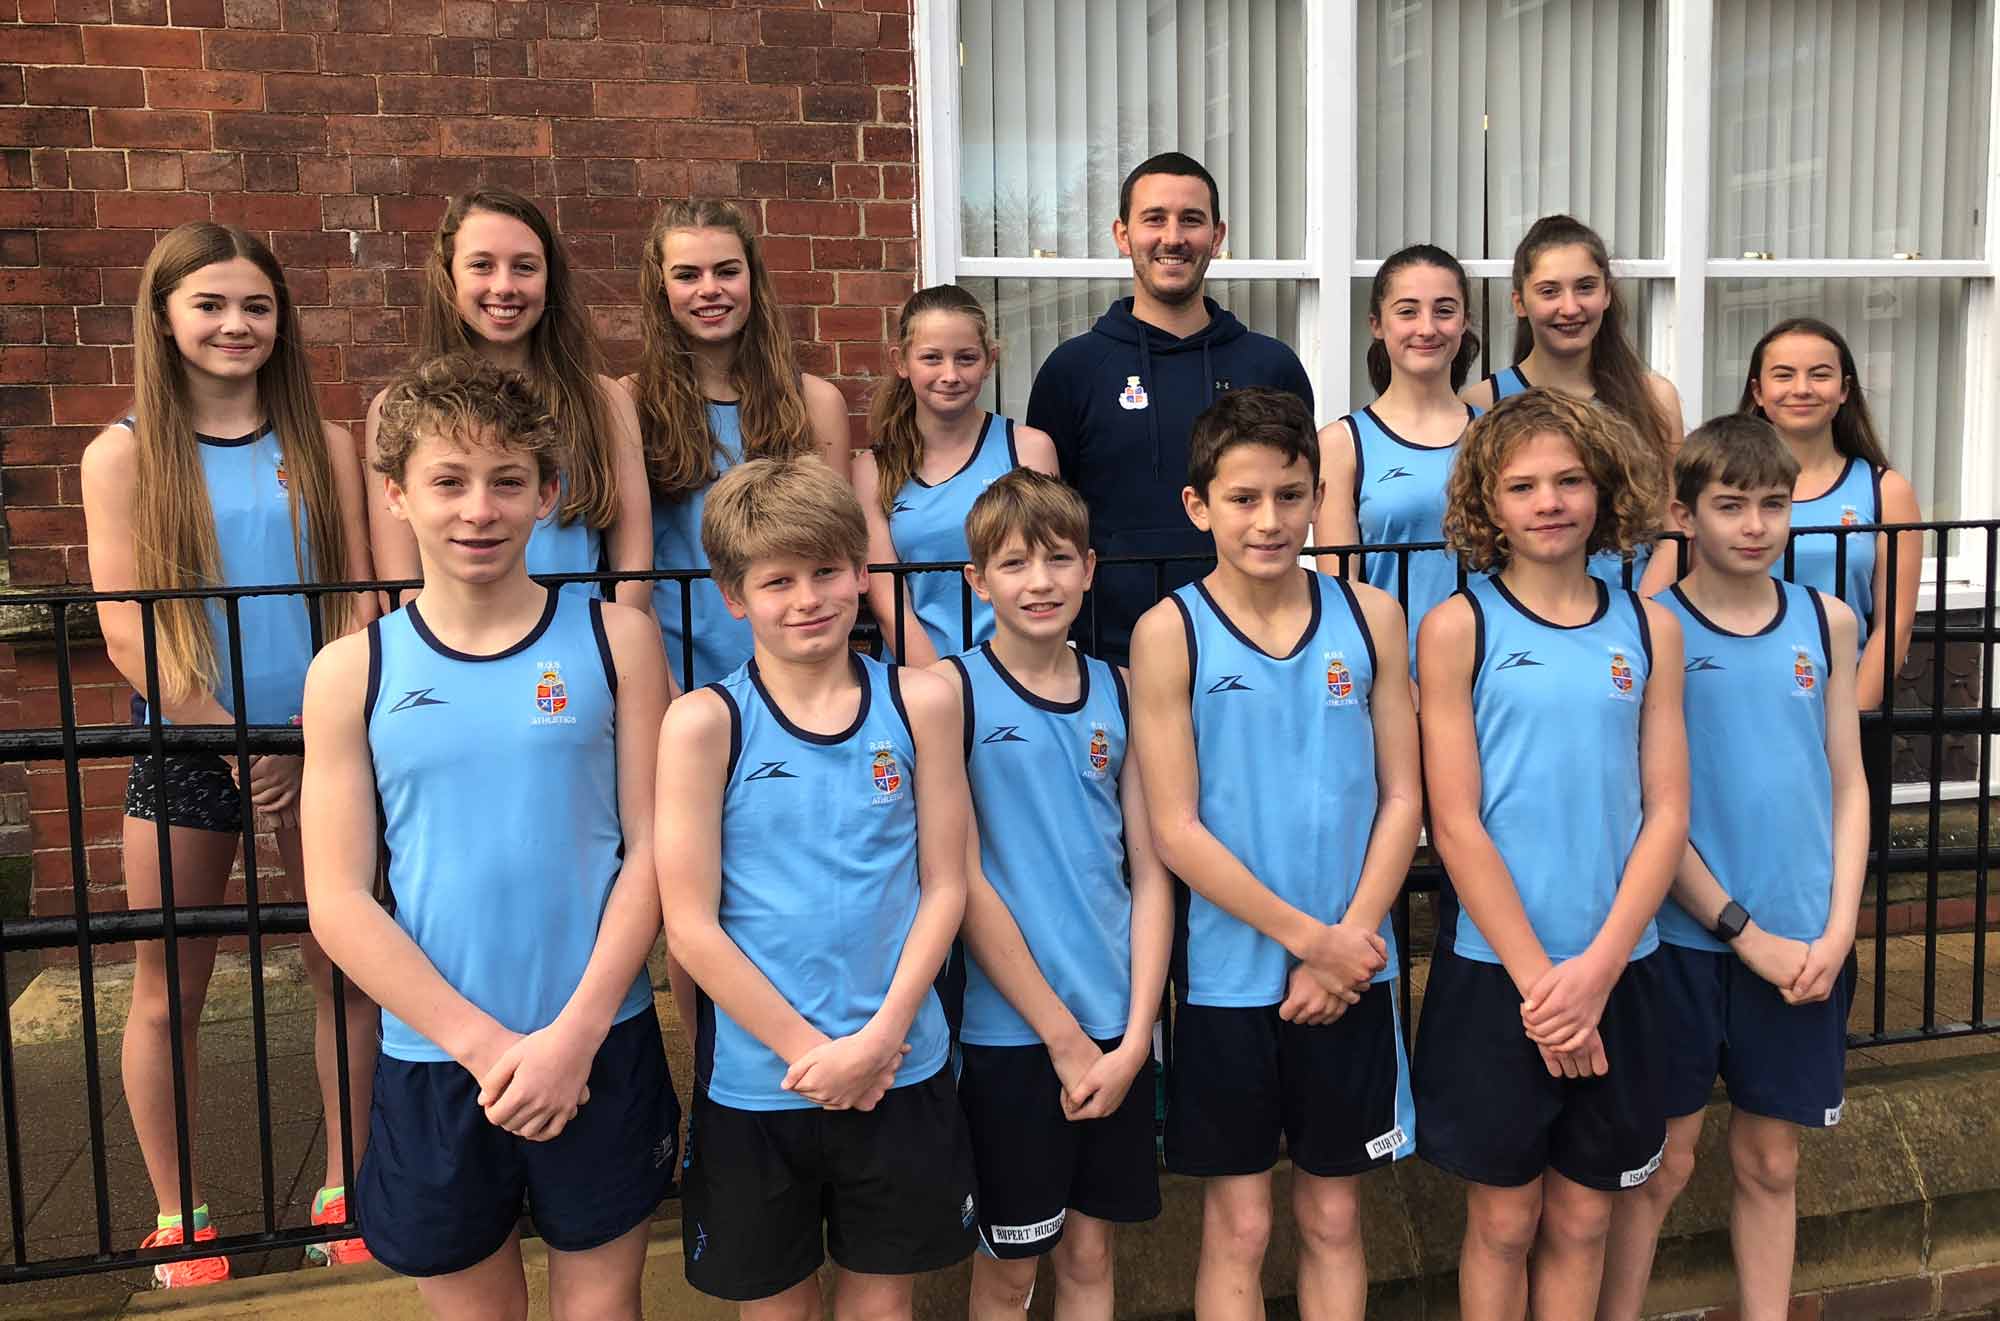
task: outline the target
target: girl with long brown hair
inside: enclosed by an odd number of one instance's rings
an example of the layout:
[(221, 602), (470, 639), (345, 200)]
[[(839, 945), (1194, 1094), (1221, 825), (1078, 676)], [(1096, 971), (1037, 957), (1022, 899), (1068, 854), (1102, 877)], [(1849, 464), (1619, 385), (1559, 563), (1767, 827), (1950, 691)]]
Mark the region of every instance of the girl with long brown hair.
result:
[[(855, 457), (854, 484), (869, 522), (871, 562), (961, 562), (970, 556), (964, 521), (980, 491), (1014, 468), (1025, 466), (1056, 476), (1058, 465), (1052, 439), (1044, 432), (979, 408), (977, 396), (998, 358), (985, 310), (972, 294), (953, 284), (919, 290), (902, 306), (890, 359), (894, 373), (878, 388), (869, 418), (873, 449)], [(993, 635), (992, 606), (972, 595), (970, 635), (965, 630), (963, 575), (932, 572), (907, 575), (899, 592), (891, 575), (871, 575), (867, 600), (898, 660), (907, 665), (926, 665), (984, 642)]]
[[(505, 189), (482, 189), (454, 198), (442, 221), (426, 269), (414, 361), (469, 350), (531, 379), (564, 435), (559, 504), (530, 534), (526, 560), (531, 575), (645, 570), (651, 566), (644, 473), (637, 419), (629, 399), (601, 369), (600, 350), (561, 240), (533, 201)], [(371, 482), (370, 525), (376, 568), (386, 581), (420, 577), (416, 540), (388, 510), (382, 482)], [(630, 580), (604, 595), (627, 605), (650, 609), (650, 583)], [(374, 460), (382, 394), (377, 393), (367, 416), (367, 451)]]
[[(1628, 327), (1629, 312), (1612, 272), (1608, 247), (1594, 229), (1571, 216), (1553, 215), (1536, 220), (1517, 246), (1513, 259), (1511, 301), (1516, 320), (1513, 365), (1463, 390), (1459, 398), (1481, 411), (1502, 399), (1537, 387), (1595, 402), (1624, 420), (1660, 473), (1656, 488), (1663, 490), (1683, 433), (1680, 397), (1671, 382), (1648, 368), (1635, 349)], [(1672, 581), (1675, 556), (1667, 547), (1657, 568), (1651, 568), (1651, 539), (1641, 538), (1625, 558), (1608, 552), (1592, 556), (1591, 573), (1614, 586), (1625, 586), (1628, 559), (1631, 585), (1647, 595)], [(1664, 504), (1655, 516), (1656, 527), (1665, 521)]]
[[(1768, 419), (1801, 466), (1793, 491), (1792, 527), (1846, 526), (1917, 522), (1922, 517), (1911, 483), (1890, 466), (1862, 390), (1854, 353), (1836, 327), (1814, 318), (1790, 318), (1770, 328), (1752, 350), (1738, 411)], [(1880, 707), (1884, 693), (1885, 648), (1893, 644), (1893, 666), (1900, 670), (1913, 630), (1923, 558), (1922, 532), (1899, 534), (1893, 628), (1886, 627), (1891, 584), (1886, 572), (1888, 534), (1805, 534), (1794, 539), (1790, 579), (1840, 597), (1855, 613), (1860, 625), (1860, 659), (1856, 682), (1857, 707), (1865, 711)]]
[[(748, 458), (816, 454), (844, 479), (848, 476), (849, 429), (845, 397), (831, 383), (798, 370), (789, 333), (751, 226), (740, 210), (724, 201), (691, 199), (667, 202), (657, 211), (646, 239), (640, 275), (644, 352), (640, 369), (622, 381), (635, 401), (652, 499), (652, 566), (661, 569), (707, 569), (699, 532), (706, 491), (725, 470)], [(752, 655), (748, 625), (731, 616), (711, 580), (655, 583), (653, 594), (670, 668), (684, 688), (726, 677)]]
[[(322, 421), (312, 393), (298, 322), (282, 270), (265, 245), (239, 229), (198, 221), (172, 230), (158, 243), (141, 274), (134, 326), (135, 383), (132, 415), (106, 428), (85, 450), (81, 470), (92, 586), (100, 592), (328, 583), (367, 579), (370, 569), (360, 469), (349, 433)], [(173, 724), (297, 724), (317, 611), (320, 636), (329, 640), (366, 623), (375, 611), (371, 595), (249, 596), (239, 603), (241, 673), (235, 673), (224, 611), (215, 601), (169, 600), (155, 604), (157, 692), (148, 683), (141, 607), (136, 602), (105, 602), (98, 613), (110, 660), (140, 696)], [(160, 943), (139, 942), (123, 1054), (124, 1088), (160, 1216), (143, 1246), (168, 1246), (218, 1236), (193, 1179), (194, 1206), (180, 1204), (177, 1107), (191, 1113), (198, 1086), (197, 1030), (217, 942), (183, 938), (178, 945), (179, 987), (169, 987)], [(156, 823), (164, 784), (176, 905), (219, 904), (246, 825), (237, 762), (196, 752), (133, 759), (125, 806), (123, 870), (131, 907), (159, 907), (162, 887)], [(325, 1181), (312, 1207), (315, 1224), (346, 1220), (333, 995), (329, 963), (308, 937), (301, 947), (318, 1014), (315, 1045), (327, 1130)], [(287, 882), (296, 887), (303, 875), (297, 813), (302, 757), (266, 754), (249, 760), (247, 802), (275, 838)], [(345, 1007), (354, 1164), (359, 1161), (375, 1057), (376, 1010), (349, 985)], [(215, 1257), (155, 1266), (156, 1281), (169, 1288), (227, 1278), (227, 1259)], [(168, 995), (179, 995), (187, 1097), (176, 1107)], [(339, 1262), (367, 1259), (358, 1238), (316, 1249), (316, 1260)]]

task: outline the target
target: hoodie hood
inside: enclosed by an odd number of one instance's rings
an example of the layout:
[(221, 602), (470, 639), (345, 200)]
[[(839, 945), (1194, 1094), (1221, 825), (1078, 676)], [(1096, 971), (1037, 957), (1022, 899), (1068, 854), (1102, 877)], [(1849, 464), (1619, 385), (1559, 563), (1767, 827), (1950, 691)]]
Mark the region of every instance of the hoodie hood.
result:
[[(1202, 359), (1200, 378), (1207, 393), (1203, 408), (1214, 402), (1213, 350), (1241, 338), (1248, 330), (1233, 314), (1205, 295), (1202, 301), (1210, 319), (1206, 327), (1182, 338), (1136, 318), (1132, 296), (1116, 300), (1094, 325), (1091, 332), (1124, 345), (1136, 346), (1139, 379), (1153, 382), (1152, 358), (1199, 353)], [(1161, 476), (1165, 467), (1158, 409), (1147, 409), (1147, 419), (1154, 477)]]

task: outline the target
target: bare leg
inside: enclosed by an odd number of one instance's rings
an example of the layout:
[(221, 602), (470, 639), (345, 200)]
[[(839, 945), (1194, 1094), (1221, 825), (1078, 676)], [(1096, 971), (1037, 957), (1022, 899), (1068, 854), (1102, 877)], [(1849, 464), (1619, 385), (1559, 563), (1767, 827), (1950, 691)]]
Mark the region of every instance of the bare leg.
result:
[(968, 1303), (968, 1321), (1018, 1321), (1025, 1313), (1033, 1290), (1040, 1261), (1039, 1257), (1003, 1260), (994, 1258), (982, 1251), (974, 1255)]
[(652, 1223), (644, 1221), (615, 1240), (583, 1252), (549, 1251), (551, 1321), (642, 1321), (641, 1283)]
[(1668, 1120), (1666, 1144), (1661, 1166), (1646, 1183), (1616, 1196), (1607, 1247), (1603, 1283), (1596, 1314), (1598, 1321), (1638, 1321), (1651, 1274), (1661, 1225), (1694, 1172), (1696, 1148), (1702, 1128), (1704, 1111)]
[(1072, 1209), (1067, 1213), (1063, 1237), (1049, 1256), (1055, 1280), (1054, 1321), (1111, 1321), (1114, 1316), (1114, 1227), (1110, 1222), (1086, 1216)]
[(1467, 1223), (1460, 1258), (1460, 1302), (1463, 1321), (1522, 1321), (1526, 1314), (1528, 1291), (1528, 1257), (1534, 1245), (1543, 1203), (1542, 1180), (1514, 1188), (1469, 1183), (1467, 1194)]
[[(138, 1140), (157, 1204), (163, 1214), (180, 1215), (177, 1130), (164, 941), (140, 941), (136, 947), (132, 1000), (122, 1044), (123, 1083)], [(233, 833), (174, 827), (170, 832), (176, 908), (220, 902), (239, 840)], [(195, 1132), (199, 1074), (197, 1041), (199, 1021), (216, 953), (216, 941), (181, 939), (177, 945), (188, 1132)], [(160, 907), (161, 886), (156, 823), (129, 817), (124, 820), (123, 869), (131, 909)], [(190, 1183), (195, 1206), (202, 1204), (197, 1170)]]
[(778, 1295), (743, 1303), (740, 1312), (740, 1321), (820, 1321), (822, 1315), (821, 1296), (816, 1273)]
[(1731, 1232), (1739, 1283), (1739, 1305), (1744, 1321), (1783, 1321), (1789, 1309), (1796, 1231), (1796, 1189), (1800, 1139), (1798, 1127), (1785, 1121), (1738, 1111), (1733, 1112), (1729, 1136), (1734, 1185)]
[(1530, 1277), (1530, 1295), (1535, 1321), (1586, 1321), (1594, 1316), (1603, 1275), (1605, 1250), (1614, 1194), (1585, 1187), (1550, 1169), (1543, 1176), (1543, 1208)]
[(517, 1231), (492, 1255), (468, 1269), (445, 1275), (421, 1278), (417, 1282), (418, 1290), (435, 1321), (527, 1321), (528, 1302)]
[(1196, 1284), (1195, 1312), (1204, 1321), (1261, 1321), (1265, 1314), (1261, 1285), (1261, 1271), (1271, 1232), (1271, 1176), (1268, 1172), (1254, 1175), (1217, 1177), (1204, 1180), (1203, 1224)]
[(1367, 1277), (1364, 1248), (1359, 1219), (1358, 1183), (1353, 1177), (1323, 1178), (1295, 1171), (1293, 1189), (1294, 1211), (1299, 1234), (1299, 1308), (1302, 1321), (1362, 1321), (1366, 1309)]
[(833, 1312), (835, 1321), (912, 1321), (915, 1275), (903, 1274), (893, 1275), (865, 1274), (837, 1269)]

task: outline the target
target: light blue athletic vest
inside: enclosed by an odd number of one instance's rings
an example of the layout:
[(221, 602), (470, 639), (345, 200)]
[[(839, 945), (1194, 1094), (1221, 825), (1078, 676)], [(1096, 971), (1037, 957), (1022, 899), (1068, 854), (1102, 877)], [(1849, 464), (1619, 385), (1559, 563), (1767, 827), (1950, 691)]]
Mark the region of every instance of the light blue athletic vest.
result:
[[(595, 947), (602, 915), (621, 866), (623, 841), (617, 792), (615, 669), (601, 620), (602, 603), (586, 593), (550, 591), (542, 619), (522, 642), (489, 657), (452, 652), (431, 633), (414, 602), (370, 625), (371, 668), (365, 714), (387, 844), (395, 919), (451, 986), (510, 1030), (526, 1034), (552, 1023), (578, 986)], [(394, 1059), (445, 1062), (450, 1054), (384, 1010), (381, 1050)], [(629, 1019), (649, 1004), (652, 990), (643, 969), (635, 977), (613, 1021)]]
[[(1625, 562), (1616, 553), (1601, 551), (1591, 555), (1588, 564), (1589, 572), (1615, 590), (1626, 587)], [(1518, 366), (1509, 366), (1488, 379), (1493, 388), (1495, 401), (1533, 389)], [(1635, 590), (1643, 580), (1653, 549), (1653, 542), (1643, 542), (1635, 548), (1631, 566), (1629, 586)]]
[[(1355, 478), (1356, 514), (1361, 542), (1366, 545), (1442, 542), (1447, 483), (1459, 449), (1458, 443), (1436, 447), (1414, 444), (1392, 431), (1370, 408), (1346, 417), (1355, 437)], [(1414, 674), (1416, 633), (1424, 614), (1457, 589), (1459, 561), (1447, 550), (1408, 552), (1408, 592), (1404, 599), (1398, 555), (1364, 555), (1363, 580), (1404, 602), (1408, 628), (1408, 656)], [(1479, 410), (1466, 406), (1468, 423), (1479, 415)]]
[[(1870, 634), (1875, 606), (1874, 585), (1878, 533), (1852, 534), (1816, 533), (1793, 537), (1792, 572), (1787, 576), (1783, 556), (1773, 565), (1774, 576), (1814, 588), (1844, 601), (1855, 613), (1859, 625), (1857, 645), (1864, 647)], [(1880, 522), (1880, 472), (1858, 458), (1850, 457), (1833, 487), (1817, 498), (1793, 502), (1791, 517), (1792, 527), (1864, 525)], [(1846, 544), (1844, 577), (1836, 583), (1838, 547), (1843, 540)]]
[[(665, 579), (654, 583), (653, 600), (669, 665), (683, 689), (721, 680), (743, 665), (752, 655), (753, 643), (748, 623), (731, 616), (713, 580), (701, 579), (685, 583)], [(701, 543), (700, 528), (707, 487), (670, 502), (655, 498), (653, 510), (654, 564), (655, 569), (708, 569), (709, 561)], [(707, 411), (709, 424), (720, 443), (717, 477), (741, 461), (743, 449), (737, 403), (709, 401)], [(688, 669), (683, 621), (684, 595), (691, 596), (692, 673)]]
[[(1652, 661), (1650, 635), (1636, 594), (1599, 585), (1599, 609), (1591, 622), (1573, 627), (1555, 626), (1529, 613), (1497, 577), (1470, 582), (1465, 590), (1478, 618), (1478, 640), (1472, 694), (1482, 785), (1481, 820), (1507, 868), (1531, 925), (1550, 959), (1574, 958), (1593, 940), (1608, 916), (1641, 825), (1640, 715)], [(1500, 959), (1448, 890), (1440, 929), (1459, 955), (1494, 964)], [(1658, 939), (1650, 921), (1632, 953), (1634, 960), (1653, 951)]]
[[(1374, 646), (1351, 588), (1340, 579), (1309, 573), (1313, 612), (1304, 634), (1288, 655), (1274, 658), (1242, 635), (1197, 581), (1172, 593), (1186, 627), (1201, 823), (1272, 892), (1322, 922), (1337, 921), (1353, 899), (1376, 814), (1377, 796), (1371, 702), (1375, 665)], [(1282, 946), (1184, 887), (1179, 897), (1175, 958), (1176, 981), (1187, 1003), (1218, 1006), (1268, 1006), (1282, 1001), (1294, 962)], [(1386, 917), (1380, 931), (1389, 948), (1389, 964), (1374, 980), (1393, 978), (1397, 967), (1394, 935)]]
[[(1813, 590), (1780, 582), (1775, 617), (1760, 633), (1746, 636), (1726, 631), (1705, 618), (1676, 585), (1654, 599), (1681, 619), (1686, 652), (1684, 702), (1690, 761), (1690, 843), (1726, 891), (1765, 929), (1785, 938), (1810, 942), (1823, 934), (1828, 914), (1832, 879), (1832, 790), (1826, 747), (1825, 699), (1830, 642), (1823, 604)], [(1727, 948), (1670, 896), (1657, 916), (1660, 939), (1687, 948), (1721, 951)]]
[[(980, 492), (1018, 465), (1012, 419), (990, 414), (986, 425), (963, 467), (934, 486), (914, 476), (897, 492), (890, 518), (890, 532), (897, 560), (906, 563), (964, 561), (970, 557), (964, 521)], [(915, 615), (940, 657), (951, 655), (989, 640), (994, 630), (991, 606), (970, 593), (961, 573), (917, 573), (903, 579)], [(971, 600), (971, 636), (965, 636), (964, 601)], [(884, 639), (893, 648), (893, 628)]]
[[(1071, 703), (1055, 703), (1030, 692), (1005, 670), (988, 645), (951, 658), (962, 679), (968, 773), (979, 825), (982, 871), (1012, 915), (1043, 977), (1089, 1036), (1101, 1040), (1122, 1038), (1129, 1020), (1131, 894), (1126, 872), (1119, 778), (1127, 746), (1127, 698), (1116, 668), (1076, 653), (1082, 676), (1079, 696)], [(1039, 1038), (973, 959), (968, 962), (961, 1040), (976, 1046), (1039, 1045)]]
[[(566, 472), (560, 479), (558, 502), (555, 510), (534, 525), (525, 552), (526, 567), (530, 575), (547, 575), (600, 572), (606, 568), (602, 531), (579, 517), (566, 525), (558, 521), (562, 505), (569, 498), (570, 486)], [(586, 594), (610, 595), (594, 585), (585, 585)]]
[[(199, 458), (216, 529), (222, 587), (245, 587), (295, 584), (312, 579), (313, 550), (306, 509), (300, 508), (302, 543), (296, 550), (284, 459), (275, 431), (268, 424), (255, 434), (230, 440), (199, 436)], [(240, 598), (238, 608), (247, 724), (260, 725), (296, 724), (300, 717), (305, 676), (313, 654), (310, 614), (303, 596), (271, 595)], [(203, 601), (220, 667), (213, 696), (225, 710), (235, 713), (233, 677), (225, 609), (219, 600)], [(119, 422), (130, 430), (131, 418)]]
[[(823, 735), (799, 729), (786, 718), (763, 687), (753, 659), (712, 688), (731, 711), (733, 738), (722, 811), (720, 926), (741, 951), (808, 1022), (834, 1040), (860, 1030), (882, 1006), (913, 925), (919, 898), (914, 742), (902, 703), (898, 670), (857, 654), (851, 658), (862, 693), (854, 724), (841, 734)], [(787, 1064), (704, 995), (698, 998), (697, 1072), (714, 1102), (759, 1111), (812, 1108), (812, 1102), (781, 1087)], [(944, 1065), (950, 1042), (936, 991), (929, 991), (906, 1039), (912, 1048), (896, 1074), (897, 1087), (924, 1081)]]

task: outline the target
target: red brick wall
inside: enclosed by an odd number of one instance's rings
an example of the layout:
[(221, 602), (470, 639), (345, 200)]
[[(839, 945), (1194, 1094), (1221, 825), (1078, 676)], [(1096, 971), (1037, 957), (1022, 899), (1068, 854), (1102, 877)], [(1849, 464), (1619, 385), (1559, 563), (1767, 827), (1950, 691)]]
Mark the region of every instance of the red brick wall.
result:
[[(739, 199), (753, 212), (806, 368), (832, 377), (860, 410), (882, 365), (885, 316), (913, 287), (916, 224), (910, 0), (695, 0), (677, 4), (495, 0), (0, 0), (0, 429), (11, 581), (16, 588), (87, 582), (76, 465), (82, 446), (129, 398), (131, 304), (140, 266), (159, 231), (191, 218), (235, 222), (266, 236), (289, 272), (328, 416), (351, 423), (406, 354), (421, 263), (449, 193), (487, 183), (536, 196), (556, 219), (616, 360), (635, 351), (638, 243), (659, 199), (694, 194)], [(67, 828), (59, 773), (31, 773), (38, 911), (68, 910)], [(86, 777), (92, 879), (109, 903), (118, 897), (114, 819), (122, 775), (105, 766)], [(45, 655), (21, 647), (19, 719), (53, 723), (52, 669)], [(114, 717), (115, 687), (90, 695), (86, 722)]]

